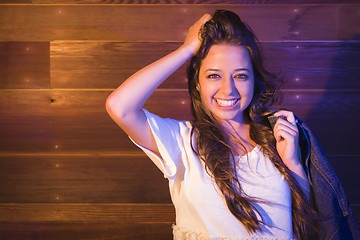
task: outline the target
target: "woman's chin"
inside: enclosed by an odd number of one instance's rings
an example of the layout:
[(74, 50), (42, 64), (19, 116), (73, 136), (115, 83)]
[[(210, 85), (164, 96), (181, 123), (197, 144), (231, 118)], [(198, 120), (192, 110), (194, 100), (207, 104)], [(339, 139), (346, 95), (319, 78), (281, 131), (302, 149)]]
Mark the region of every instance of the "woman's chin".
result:
[(232, 112), (222, 113), (214, 114), (213, 112), (213, 115), (217, 121), (230, 121), (243, 122), (243, 112), (239, 112), (241, 111), (237, 112)]

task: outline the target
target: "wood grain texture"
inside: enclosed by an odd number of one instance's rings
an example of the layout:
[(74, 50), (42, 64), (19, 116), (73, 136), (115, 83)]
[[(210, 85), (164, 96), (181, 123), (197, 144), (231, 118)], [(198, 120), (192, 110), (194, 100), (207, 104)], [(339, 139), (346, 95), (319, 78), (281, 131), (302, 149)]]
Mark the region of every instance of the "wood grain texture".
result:
[[(131, 75), (143, 67), (176, 49), (182, 43), (132, 43), (89, 41), (53, 41), (50, 46), (51, 62), (51, 88), (116, 88)], [(358, 78), (360, 71), (358, 64), (360, 60), (360, 41), (328, 42), (320, 42), (263, 42), (264, 56), (269, 70), (275, 73), (280, 73), (280, 77), (285, 80), (283, 89), (325, 89), (329, 90), (342, 89), (360, 89), (360, 82)], [(175, 88), (180, 89), (187, 89), (186, 72), (188, 61), (159, 87), (169, 89)]]
[[(11, 153), (124, 153), (139, 152), (120, 128), (114, 123), (105, 111), (105, 100), (111, 91), (55, 90), (19, 90), (15, 91), (0, 91), (0, 153)], [(315, 90), (289, 90), (284, 92), (284, 102), (282, 106), (293, 111), (311, 127), (319, 139), (328, 154), (359, 154), (357, 125), (360, 120), (358, 108), (360, 104), (360, 95), (358, 90), (337, 91)], [(188, 93), (184, 91), (163, 91), (159, 90), (152, 95), (145, 105), (146, 109), (163, 117), (169, 117), (181, 120), (191, 118)]]
[[(107, 239), (132, 240), (144, 239), (149, 240), (165, 240), (172, 239), (171, 223), (103, 223), (99, 222), (95, 223), (90, 222), (44, 222), (32, 221), (30, 222), (0, 222), (0, 236), (4, 239), (10, 240), (14, 239), (19, 240), (65, 240), (76, 240), (80, 239), (85, 240), (96, 240), (100, 239), (107, 240)], [(354, 206), (353, 209), (355, 214), (360, 212), (360, 206)]]
[(29, 4), (33, 2), (32, 0), (0, 0), (0, 4)]
[(348, 89), (360, 89), (360, 81), (357, 80), (360, 73), (358, 65), (360, 61), (360, 41), (346, 41), (332, 42), (320, 41), (318, 42), (293, 42), (273, 43), (267, 42), (263, 44), (266, 66), (275, 73), (280, 71), (280, 75), (284, 80), (283, 89), (323, 89), (326, 91)]
[[(0, 88), (49, 88), (49, 77), (51, 73), (51, 88), (115, 88), (124, 80), (139, 69), (172, 51), (179, 47), (181, 43), (134, 43), (82, 41), (55, 41), (50, 44), (50, 62), (49, 59), (49, 43), (21, 42), (0, 42), (0, 76), (2, 80), (0, 84)], [(360, 89), (358, 78), (360, 71), (357, 66), (360, 61), (360, 41), (345, 41), (343, 42), (266, 42), (262, 43), (267, 64), (270, 70), (276, 73), (281, 72), (280, 76), (286, 80), (283, 88), (323, 89)], [(187, 63), (159, 87), (162, 88), (178, 88), (187, 89), (186, 74)], [(51, 69), (49, 74), (50, 63)]]
[[(145, 154), (129, 155), (59, 155), (26, 155), (17, 154), (13, 155), (0, 155), (0, 203), (112, 203), (171, 203), (169, 195), (168, 181), (152, 162)], [(329, 159), (339, 177), (351, 204), (360, 204), (360, 194), (357, 188), (360, 178), (357, 170), (359, 155), (328, 155)]]
[[(359, 149), (357, 146), (359, 133), (358, 129), (355, 125), (360, 119), (360, 114), (358, 110), (360, 96), (359, 91), (314, 91), (305, 92), (296, 90), (292, 91), (289, 91), (284, 94), (284, 104), (283, 106), (291, 110), (305, 121), (311, 128), (319, 140), (323, 148), (327, 154), (359, 154)], [(351, 144), (352, 141), (354, 145)]]
[(49, 52), (50, 46), (49, 42), (0, 42), (0, 89), (11, 88), (49, 88), (50, 84), (50, 56)]
[[(289, 0), (285, 1), (281, 0), (32, 0), (32, 3), (37, 4), (347, 4), (351, 3), (355, 4), (359, 2), (356, 0)], [(11, 0), (0, 0), (6, 2)], [(20, 2), (22, 0), (16, 0)]]
[[(360, 117), (359, 47), (359, 39), (360, 4), (357, 0), (178, 0), (15, 0), (0, 0), (0, 200), (0, 239), (135, 239), (172, 239), (171, 227), (175, 219), (174, 207), (170, 203), (167, 181), (155, 166), (128, 138), (105, 112), (105, 98), (125, 79), (137, 70), (177, 47), (183, 40), (189, 26), (204, 13), (223, 8), (235, 11), (251, 26), (263, 43), (268, 65), (271, 70), (281, 69), (286, 82), (284, 107), (292, 110), (308, 124), (316, 134), (336, 171), (353, 207), (358, 223), (360, 219), (360, 195), (358, 189), (358, 160), (360, 155), (358, 143)], [(182, 67), (154, 93), (144, 107), (160, 116), (178, 119), (191, 119), (188, 96), (186, 92), (185, 67)]]
[(168, 181), (161, 172), (149, 158), (142, 153), (135, 155), (24, 155), (0, 155), (0, 203), (131, 203), (171, 203), (169, 192)]
[[(130, 141), (120, 128), (115, 124), (106, 112), (105, 107), (105, 101), (111, 91), (53, 91), (49, 90), (29, 91), (20, 91), (4, 91), (0, 93), (1, 102), (0, 103), (0, 115), (2, 120), (0, 125), (1, 139), (1, 151), (10, 152), (24, 152), (39, 153), (43, 152), (62, 153), (74, 152), (79, 153), (97, 153), (129, 152), (140, 151)], [(190, 116), (190, 110), (187, 102), (181, 103), (187, 100), (187, 93), (167, 92), (159, 95), (167, 96), (173, 100), (164, 102), (164, 98), (154, 97), (147, 102), (146, 107), (153, 106), (157, 106), (165, 110), (166, 115), (178, 117), (184, 116)]]
[[(90, 41), (55, 41), (51, 43), (50, 53), (51, 65), (51, 88), (116, 88), (125, 80), (138, 70), (153, 62), (180, 47), (181, 43), (126, 43), (112, 42)], [(166, 81), (159, 88), (187, 88), (186, 73), (186, 66), (189, 64), (186, 64), (178, 70)]]
[(360, 5), (356, 5), (356, 7), (350, 7), (346, 5), (340, 5), (339, 10), (339, 38), (342, 39), (359, 40), (360, 38), (360, 28), (359, 24), (360, 20)]
[[(48, 5), (4, 5), (0, 7), (0, 41), (40, 41), (63, 40), (113, 40), (129, 42), (168, 41), (183, 41), (185, 34), (190, 26), (206, 12), (212, 13), (217, 9), (221, 8), (230, 9), (239, 14), (253, 29), (261, 41), (286, 40), (338, 40), (337, 17), (338, 5), (229, 5), (145, 5), (141, 7), (137, 5), (58, 5), (54, 6)], [(358, 9), (358, 5), (348, 5)]]
[(146, 240), (167, 240), (172, 239), (172, 224), (168, 223), (106, 223), (98, 222), (94, 223), (82, 222), (41, 222), (32, 221), (30, 222), (0, 222), (0, 233), (1, 239), (5, 240), (81, 240), (114, 240), (137, 240), (141, 239)]
[(8, 221), (9, 222), (39, 221), (56, 222), (106, 222), (129, 223), (174, 223), (175, 212), (172, 204), (19, 204), (5, 203), (0, 205), (0, 222)]

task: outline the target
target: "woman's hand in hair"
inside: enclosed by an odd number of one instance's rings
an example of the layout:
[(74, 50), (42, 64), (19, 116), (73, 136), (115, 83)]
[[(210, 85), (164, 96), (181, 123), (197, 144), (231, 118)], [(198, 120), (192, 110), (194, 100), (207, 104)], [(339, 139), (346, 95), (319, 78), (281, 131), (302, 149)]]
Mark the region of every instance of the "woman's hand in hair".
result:
[(190, 27), (186, 36), (186, 38), (184, 42), (183, 47), (189, 48), (192, 52), (194, 55), (199, 50), (201, 43), (201, 38), (199, 33), (201, 28), (205, 23), (211, 19), (211, 15), (209, 14), (204, 14), (201, 18)]

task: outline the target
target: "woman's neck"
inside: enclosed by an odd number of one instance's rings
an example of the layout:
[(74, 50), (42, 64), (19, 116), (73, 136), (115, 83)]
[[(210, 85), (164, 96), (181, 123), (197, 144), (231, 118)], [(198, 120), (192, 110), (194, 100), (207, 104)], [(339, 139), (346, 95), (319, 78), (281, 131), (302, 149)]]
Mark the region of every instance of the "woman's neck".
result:
[[(245, 152), (250, 152), (257, 144), (251, 139), (250, 134), (250, 124), (248, 123), (243, 123), (235, 121), (229, 120), (225, 121), (221, 121), (220, 123), (226, 132), (227, 134), (230, 145), (237, 153), (237, 155), (243, 155), (247, 153)], [(247, 151), (244, 151), (243, 147), (245, 147)]]

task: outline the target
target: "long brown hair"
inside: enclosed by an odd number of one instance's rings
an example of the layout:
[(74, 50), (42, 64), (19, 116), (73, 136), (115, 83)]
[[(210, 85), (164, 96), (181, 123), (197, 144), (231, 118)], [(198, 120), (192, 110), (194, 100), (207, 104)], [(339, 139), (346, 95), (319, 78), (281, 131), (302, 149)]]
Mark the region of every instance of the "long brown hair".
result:
[[(242, 22), (238, 15), (230, 11), (222, 10), (217, 10), (211, 19), (201, 29), (202, 44), (197, 54), (192, 57), (188, 71), (188, 87), (192, 105), (192, 112), (194, 116), (192, 134), (196, 135), (196, 143), (192, 145), (194, 150), (205, 163), (207, 173), (213, 177), (218, 187), (224, 196), (229, 210), (244, 226), (249, 233), (262, 231), (260, 224), (264, 222), (256, 217), (256, 212), (260, 215), (253, 203), (263, 201), (247, 195), (243, 192), (236, 171), (235, 151), (230, 145), (229, 139), (236, 139), (236, 136), (230, 136), (225, 130), (203, 106), (201, 100), (200, 93), (197, 87), (199, 83), (199, 70), (202, 62), (212, 45), (224, 43), (246, 47), (249, 52), (253, 67), (255, 79), (253, 100), (244, 112), (244, 117), (248, 119), (250, 127), (250, 138), (259, 145), (261, 150), (272, 162), (276, 168), (284, 177), (291, 191), (293, 231), (297, 239), (306, 239), (306, 226), (311, 220), (312, 213), (305, 195), (294, 177), (278, 155), (276, 148), (276, 143), (272, 129), (267, 119), (268, 115), (276, 110), (276, 106), (282, 102), (282, 96), (279, 89), (281, 85), (279, 79), (264, 68), (260, 48), (256, 37), (248, 25)], [(247, 151), (244, 145), (238, 142), (245, 152)]]

